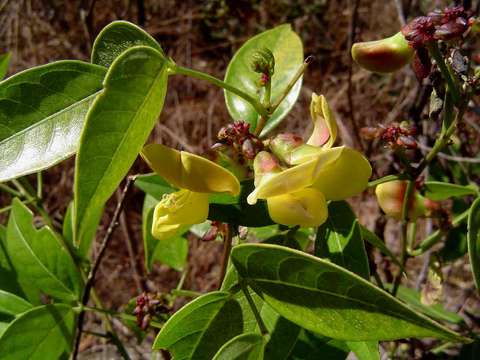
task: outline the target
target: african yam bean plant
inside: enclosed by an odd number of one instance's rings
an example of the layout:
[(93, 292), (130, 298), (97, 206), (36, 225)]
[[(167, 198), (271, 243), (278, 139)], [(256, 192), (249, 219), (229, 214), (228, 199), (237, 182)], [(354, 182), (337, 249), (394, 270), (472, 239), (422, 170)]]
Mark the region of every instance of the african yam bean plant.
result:
[[(465, 157), (462, 152), (466, 146), (478, 153), (479, 143), (464, 138), (466, 117), (478, 116), (480, 73), (476, 51), (480, 26), (471, 8), (453, 5), (412, 18), (391, 37), (351, 44), (351, 63), (375, 82), (401, 70), (413, 72), (425, 104), (414, 120), (407, 117), (356, 129), (357, 143), (346, 142), (334, 103), (315, 89), (308, 94), (310, 119), (296, 132), (282, 130), (302, 89), (302, 82), (316, 62), (317, 54), (304, 54), (302, 39), (289, 24), (282, 24), (246, 40), (231, 58), (223, 80), (198, 70), (178, 64), (152, 36), (128, 21), (114, 21), (101, 30), (93, 43), (90, 61), (62, 60), (24, 70), (0, 81), (0, 193), (10, 201), (1, 211), (5, 220), (0, 226), (0, 358), (6, 360), (79, 358), (86, 334), (115, 346), (117, 358), (134, 358), (121, 326), (149, 345), (153, 355), (163, 359), (222, 360), (336, 359), (441, 358), (480, 358), (478, 324), (480, 313), (461, 316), (443, 306), (442, 277), (449, 260), (468, 252), (466, 273), (472, 280), (471, 293), (480, 288), (480, 170), (478, 157)], [(166, 292), (142, 291), (121, 309), (106, 307), (98, 293), (98, 271), (121, 220), (129, 192), (143, 191), (142, 229), (144, 255), (139, 266), (150, 272), (158, 262), (182, 273), (177, 284)], [(156, 123), (160, 121), (171, 78), (202, 82), (223, 92), (229, 116), (211, 139), (213, 146), (202, 154), (149, 141)], [(43, 205), (42, 172), (75, 155), (73, 198), (62, 219), (54, 218)], [(185, 286), (190, 237), (221, 245), (214, 291), (200, 291)], [(382, 230), (360, 221), (355, 211), (365, 206), (367, 197), (373, 198), (394, 227), (395, 247), (384, 241)], [(376, 144), (394, 160), (390, 173), (381, 174), (374, 164), (371, 148)], [(136, 174), (130, 170), (138, 158), (150, 172)], [(0, 57), (0, 77), (8, 71), (9, 54)], [(87, 314), (102, 323), (101, 331), (88, 327)], [(374, 252), (389, 264), (387, 272), (376, 265)], [(115, 194), (113, 211), (106, 212), (107, 201)], [(458, 256), (454, 255), (461, 243), (465, 250)]]

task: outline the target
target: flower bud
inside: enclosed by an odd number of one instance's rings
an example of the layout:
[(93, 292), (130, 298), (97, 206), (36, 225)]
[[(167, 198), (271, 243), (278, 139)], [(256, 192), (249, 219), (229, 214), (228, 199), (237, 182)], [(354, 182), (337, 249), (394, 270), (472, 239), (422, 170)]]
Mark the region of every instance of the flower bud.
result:
[[(396, 180), (378, 185), (375, 191), (379, 205), (386, 214), (394, 219), (401, 220), (402, 214), (403, 203), (407, 186), (407, 181)], [(408, 218), (413, 220), (426, 215), (427, 211), (425, 207), (425, 200), (415, 189), (408, 205)]]
[(274, 155), (266, 151), (260, 151), (256, 156), (254, 160), (253, 169), (254, 167), (255, 178), (254, 182), (256, 187), (260, 183), (261, 179), (266, 175), (278, 173), (282, 171), (277, 159)]
[(274, 73), (275, 61), (273, 54), (268, 48), (262, 48), (254, 51), (251, 56), (251, 69), (255, 72), (265, 74), (271, 77)]
[(353, 59), (362, 67), (370, 71), (380, 73), (389, 73), (394, 72), (406, 65), (411, 61), (414, 54), (414, 50), (409, 45), (403, 34), (400, 32), (390, 37), (380, 40), (358, 43), (354, 44), (351, 51)]
[(290, 160), (292, 151), (302, 145), (303, 145), (303, 141), (301, 137), (295, 134), (291, 133), (282, 133), (274, 137), (270, 142), (269, 146), (275, 156), (285, 163), (290, 164)]
[(271, 197), (267, 199), (268, 210), (270, 216), (276, 223), (289, 226), (293, 226), (310, 227), (319, 226), (326, 221), (328, 214), (327, 204), (324, 196), (320, 191), (310, 188), (306, 188), (299, 191), (282, 195)]

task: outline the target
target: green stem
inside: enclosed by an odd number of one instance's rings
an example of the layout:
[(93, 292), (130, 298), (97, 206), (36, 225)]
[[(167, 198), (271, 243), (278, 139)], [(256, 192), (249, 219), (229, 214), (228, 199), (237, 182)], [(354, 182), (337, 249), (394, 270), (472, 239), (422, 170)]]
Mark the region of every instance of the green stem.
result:
[[(430, 235), (424, 239), (416, 249), (410, 252), (410, 256), (414, 257), (422, 255), (440, 241), (447, 231), (440, 229), (438, 229)], [(465, 222), (468, 218), (469, 213), (469, 209), (468, 209), (453, 219), (452, 224), (452, 228), (458, 227), (460, 225)]]
[[(80, 312), (82, 308), (83, 310), (84, 311), (88, 311), (103, 314), (107, 314), (120, 319), (130, 321), (136, 321), (137, 320), (135, 315), (128, 314), (124, 313), (120, 313), (112, 310), (95, 308), (93, 307), (84, 306), (79, 310)], [(155, 321), (151, 320), (149, 324), (153, 327), (156, 328), (161, 329), (163, 325), (162, 323)]]
[(254, 302), (244, 281), (243, 280), (240, 284), (243, 292), (253, 313), (260, 330), (261, 334), (264, 335), (268, 334), (268, 330)]
[(218, 289), (222, 288), (221, 287), (226, 274), (230, 256), (231, 248), (232, 250), (232, 245), (233, 235), (235, 228), (233, 225), (229, 224), (228, 225), (225, 231), (224, 238), (224, 249), (222, 257), (221, 270), (219, 278)]
[(198, 297), (202, 295), (202, 293), (194, 291), (188, 290), (180, 290), (174, 289), (171, 291), (172, 295), (177, 296), (183, 297), (194, 298)]
[(1, 184), (0, 182), (0, 190), (1, 190), (10, 194), (16, 197), (21, 197), (22, 195), (21, 193), (13, 189), (7, 185), (5, 184)]
[(207, 81), (232, 93), (242, 98), (251, 104), (257, 112), (259, 114), (263, 116), (268, 116), (267, 109), (256, 99), (252, 96), (234, 86), (227, 83), (208, 74), (195, 70), (175, 65), (172, 69), (175, 74), (179, 74)]
[(396, 175), (391, 175), (385, 176), (375, 180), (373, 180), (368, 183), (368, 187), (374, 187), (383, 183), (384, 183), (396, 180), (404, 179), (406, 176), (402, 174), (394, 174)]
[[(400, 257), (400, 261), (402, 268), (405, 268), (406, 262), (408, 258), (407, 248), (408, 238), (408, 218), (409, 208), (411, 203), (411, 199), (415, 188), (414, 181), (408, 181), (404, 196), (402, 207), (401, 220), (401, 245), (402, 247)], [(400, 285), (403, 274), (404, 273), (400, 270), (396, 276), (393, 283), (392, 291), (392, 295), (395, 296), (397, 292)]]
[(38, 199), (42, 199), (42, 192), (43, 182), (42, 173), (40, 170), (37, 174), (37, 197)]
[(270, 109), (268, 109), (269, 113), (269, 114), (273, 114), (278, 107), (288, 95), (293, 87), (301, 77), (304, 73), (309, 64), (313, 61), (313, 57), (310, 56), (305, 59), (303, 63), (297, 71), (287, 86), (283, 91), (280, 96), (272, 105)]
[(408, 233), (407, 242), (407, 257), (415, 245), (416, 237), (417, 225), (416, 221), (412, 221), (414, 222), (409, 223)]
[(431, 56), (435, 61), (443, 77), (447, 83), (448, 88), (451, 92), (454, 103), (457, 105), (461, 97), (460, 91), (459, 91), (455, 77), (454, 77), (452, 69), (446, 64), (440, 51), (437, 42), (431, 42), (427, 47), (429, 52)]

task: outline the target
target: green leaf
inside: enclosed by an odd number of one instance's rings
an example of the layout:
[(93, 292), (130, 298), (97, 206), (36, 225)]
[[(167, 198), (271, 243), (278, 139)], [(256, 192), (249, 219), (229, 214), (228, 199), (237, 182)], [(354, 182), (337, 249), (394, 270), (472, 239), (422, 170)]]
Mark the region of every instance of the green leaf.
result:
[(28, 208), (17, 199), (14, 198), (7, 229), (7, 251), (12, 264), (19, 277), (27, 281), (22, 282), (23, 286), (35, 287), (47, 294), (65, 301), (73, 301), (78, 299), (81, 293), (81, 281), (79, 273), (70, 255), (59, 239), (50, 228), (46, 226), (38, 230), (33, 225), (33, 215)]
[(315, 244), (315, 255), (321, 257), (330, 259), (333, 262), (351, 271), (368, 280), (369, 278), (369, 265), (358, 221), (347, 202), (343, 201), (338, 201), (334, 202), (330, 202), (328, 206), (328, 218), (326, 222), (318, 228)]
[(468, 228), (467, 237), (469, 257), (475, 283), (477, 290), (480, 290), (480, 198), (477, 198), (473, 203), (470, 209), (468, 220)]
[(212, 360), (264, 360), (264, 351), (265, 343), (263, 338), (261, 335), (254, 333), (245, 333), (232, 339), (222, 346)]
[(466, 186), (448, 183), (435, 181), (427, 181), (424, 185), (425, 193), (425, 197), (437, 201), (444, 200), (453, 197), (460, 197), (477, 194), (477, 190), (471, 186)]
[(70, 353), (73, 338), (75, 317), (71, 307), (60, 304), (36, 307), (24, 313), (15, 319), (5, 330), (0, 339), (0, 357), (3, 360), (13, 360), (26, 359), (33, 360), (58, 359), (65, 352)]
[(6, 75), (8, 71), (9, 63), (10, 65), (11, 54), (12, 53), (8, 52), (7, 53), (0, 55), (0, 80), (4, 78)]
[(102, 83), (105, 73), (105, 69), (98, 66), (78, 61), (60, 61), (27, 70), (15, 75), (0, 83), (0, 152), (2, 156), (2, 165), (0, 169), (0, 182), (2, 182), (47, 168), (67, 158), (76, 152), (85, 117), (90, 106), (102, 88)]
[[(271, 79), (272, 85), (271, 102), (273, 103), (280, 98), (285, 89), (303, 63), (303, 46), (301, 40), (288, 23), (259, 34), (248, 40), (236, 53), (232, 59), (226, 71), (225, 82), (235, 86), (254, 97), (258, 97), (258, 83), (261, 75), (254, 72), (250, 67), (253, 52), (267, 47), (273, 54), (275, 59), (275, 71)], [(234, 120), (243, 120), (251, 124), (251, 130), (255, 129), (259, 116), (252, 106), (245, 100), (225, 90), (226, 104), (229, 112)], [(299, 80), (270, 118), (261, 134), (263, 136), (276, 127), (292, 108), (298, 97), (301, 87), (301, 80)]]
[(240, 275), (275, 310), (282, 316), (304, 328), (335, 339), (355, 341), (392, 340), (410, 337), (435, 337), (456, 341), (469, 341), (421, 314), (418, 314), (390, 295), (358, 276), (332, 263), (298, 251), (274, 245), (258, 244), (242, 244), (233, 248), (231, 258)]
[(104, 83), (105, 89), (97, 98), (88, 114), (80, 142), (75, 171), (75, 240), (77, 244), (88, 229), (89, 224), (113, 193), (137, 157), (161, 112), (166, 93), (168, 72), (167, 61), (159, 52), (149, 47), (139, 46), (130, 48), (114, 61), (108, 72)]
[(459, 315), (453, 312), (447, 311), (441, 304), (437, 304), (429, 306), (422, 303), (420, 299), (421, 297), (420, 293), (413, 289), (408, 288), (403, 286), (400, 286), (397, 293), (397, 297), (403, 301), (408, 304), (414, 309), (438, 321), (444, 321), (459, 325), (463, 323), (464, 319)]
[(398, 266), (399, 266), (403, 273), (405, 272), (403, 266), (397, 258), (377, 235), (369, 230), (364, 226), (360, 224), (360, 228), (363, 240), (369, 243), (373, 246), (379, 249), (383, 254), (387, 256)]
[(186, 264), (188, 252), (188, 240), (180, 234), (168, 239), (160, 240), (154, 238), (151, 233), (154, 208), (157, 202), (154, 198), (147, 194), (145, 199), (142, 217), (142, 229), (144, 242), (145, 260), (145, 264), (147, 271), (151, 271), (153, 263), (156, 261), (169, 266), (176, 270), (181, 271)]
[(212, 292), (199, 297), (185, 306), (174, 314), (161, 329), (154, 342), (153, 349), (168, 349), (172, 354), (174, 359), (181, 359), (210, 360), (215, 355), (222, 345), (242, 332), (242, 314), (240, 306), (237, 301), (233, 299), (231, 294), (224, 292)]
[(114, 61), (118, 57), (126, 50), (132, 47), (142, 45), (152, 47), (163, 55), (164, 55), (162, 48), (151, 36), (139, 27), (132, 23), (125, 21), (114, 21), (102, 29), (95, 40), (92, 51), (91, 60), (92, 63), (106, 67), (109, 67)]
[(337, 360), (343, 360), (347, 358), (349, 350), (345, 342), (324, 337), (302, 329), (291, 355), (289, 359), (296, 360), (316, 360), (320, 359)]
[(0, 290), (0, 313), (10, 315), (16, 316), (14, 315), (20, 314), (29, 310), (33, 307), (31, 304), (22, 298), (15, 295), (2, 290)]
[(162, 196), (165, 194), (172, 193), (178, 190), (172, 186), (165, 180), (161, 177), (155, 174), (147, 174), (136, 177), (138, 178), (135, 181), (135, 186), (137, 187), (157, 201), (161, 200)]

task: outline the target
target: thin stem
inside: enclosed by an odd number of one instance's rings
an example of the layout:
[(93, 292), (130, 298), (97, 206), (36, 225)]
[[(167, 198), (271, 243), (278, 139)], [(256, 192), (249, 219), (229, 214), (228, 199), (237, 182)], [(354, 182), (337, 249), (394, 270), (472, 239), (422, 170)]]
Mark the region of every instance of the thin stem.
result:
[(245, 283), (242, 281), (240, 285), (243, 292), (254, 315), (257, 323), (259, 327), (261, 334), (264, 335), (268, 334), (268, 330), (259, 312), (253, 300)]
[[(125, 186), (123, 190), (111, 221), (101, 244), (98, 255), (91, 269), (86, 282), (82, 298), (82, 308), (86, 306), (89, 300), (91, 291), (94, 285), (95, 277), (106, 250), (111, 239), (114, 231), (118, 225), (118, 219), (123, 207), (126, 196), (134, 181), (137, 176), (128, 176)], [(79, 315), (78, 319), (77, 330), (73, 355), (72, 358), (75, 360), (78, 355), (79, 347), (85, 319), (85, 311), (82, 310)]]
[[(6, 212), (11, 210), (12, 209), (12, 205), (9, 205), (0, 209), (0, 213)], [(33, 201), (31, 200), (27, 200), (22, 202), (24, 204), (29, 204)]]
[(435, 61), (443, 77), (447, 83), (448, 88), (451, 92), (452, 98), (455, 104), (459, 102), (461, 95), (457, 85), (456, 79), (454, 78), (452, 70), (449, 67), (445, 62), (441, 53), (438, 46), (437, 42), (433, 41), (427, 47), (430, 54)]
[[(124, 313), (117, 312), (112, 310), (96, 308), (94, 307), (83, 306), (80, 310), (85, 312), (86, 311), (110, 315), (110, 316), (124, 320), (131, 321), (136, 321), (137, 319), (135, 315)], [(151, 320), (149, 323), (152, 327), (160, 329), (162, 328), (163, 324), (159, 322)]]
[(234, 86), (227, 83), (208, 74), (195, 70), (175, 65), (173, 68), (174, 73), (183, 75), (207, 81), (232, 93), (242, 98), (251, 104), (258, 113), (263, 116), (267, 116), (268, 114), (267, 109), (256, 99), (252, 96)]
[(401, 174), (394, 174), (396, 175), (391, 175), (385, 176), (375, 180), (371, 181), (368, 183), (368, 187), (374, 187), (383, 183), (384, 183), (396, 180), (404, 179), (405, 177), (405, 175)]
[(409, 223), (408, 233), (407, 242), (407, 257), (415, 245), (417, 226), (417, 225), (416, 221), (412, 221), (414, 222)]
[(185, 290), (174, 289), (171, 291), (172, 295), (177, 296), (183, 297), (194, 298), (198, 297), (202, 295), (203, 294), (195, 291)]
[(309, 65), (313, 61), (314, 57), (312, 56), (308, 56), (292, 78), (292, 79), (286, 87), (281, 94), (279, 98), (276, 99), (269, 110), (269, 114), (273, 114), (278, 107), (288, 95), (293, 87), (302, 76)]
[[(405, 192), (402, 206), (401, 227), (401, 245), (402, 247), (400, 257), (400, 263), (404, 269), (408, 258), (407, 248), (408, 236), (408, 218), (409, 208), (411, 203), (411, 199), (415, 188), (414, 185), (414, 181), (408, 181)], [(392, 295), (396, 295), (397, 292), (400, 285), (403, 274), (403, 272), (399, 271), (394, 280), (392, 291)]]
[[(430, 235), (424, 239), (416, 249), (410, 252), (410, 256), (414, 257), (422, 255), (440, 241), (447, 231), (443, 229), (438, 229)], [(468, 209), (453, 219), (452, 224), (452, 228), (458, 227), (460, 225), (468, 219), (469, 209)]]
[(42, 199), (42, 193), (43, 181), (42, 172), (40, 171), (38, 172), (37, 173), (37, 197), (38, 199)]
[(0, 182), (0, 190), (1, 190), (10, 194), (16, 197), (22, 197), (22, 193), (19, 192), (13, 189), (7, 185), (5, 184), (1, 184)]
[(229, 261), (230, 254), (232, 246), (232, 242), (234, 229), (234, 226), (230, 224), (229, 223), (225, 231), (224, 238), (224, 248), (222, 257), (221, 270), (219, 278), (218, 289), (220, 289), (222, 285), (223, 281), (225, 277)]

